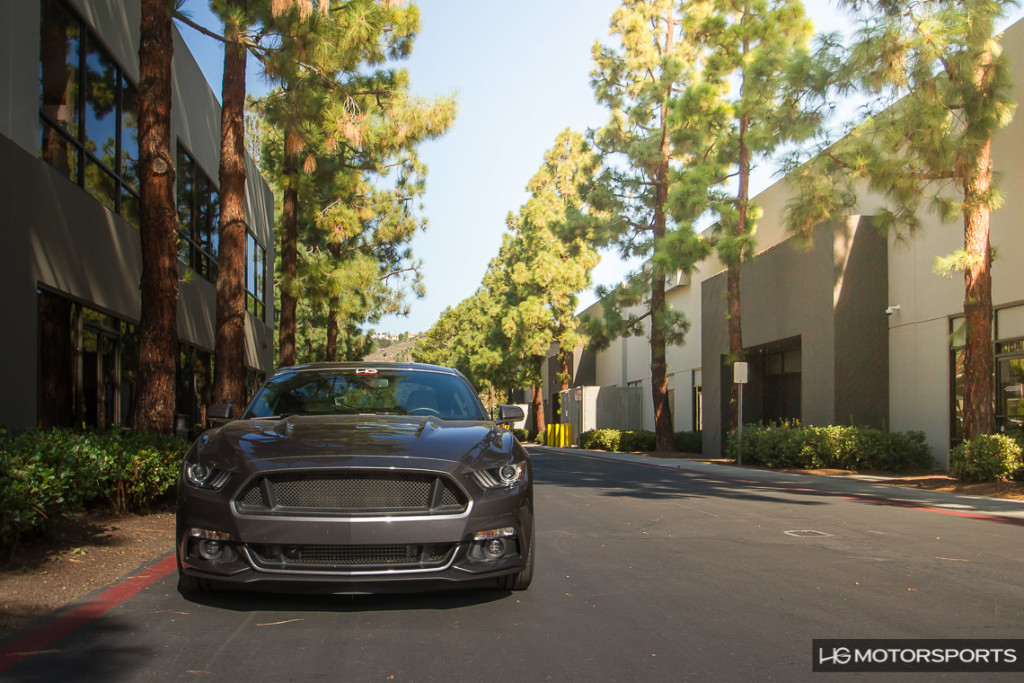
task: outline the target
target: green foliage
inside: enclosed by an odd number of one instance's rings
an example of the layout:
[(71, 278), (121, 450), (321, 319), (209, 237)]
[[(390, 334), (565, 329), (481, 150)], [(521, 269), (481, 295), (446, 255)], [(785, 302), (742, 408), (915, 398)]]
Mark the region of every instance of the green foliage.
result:
[(674, 445), (677, 452), (693, 454), (697, 454), (702, 453), (702, 431), (685, 431), (675, 432), (674, 437)]
[(642, 430), (597, 429), (582, 433), (579, 438), (580, 448), (612, 451), (631, 452), (650, 452), (656, 450), (656, 438), (654, 432)]
[(536, 436), (536, 433), (530, 430), (524, 429), (513, 429), (513, 434), (520, 443), (526, 443), (533, 442)]
[(584, 432), (580, 434), (579, 439), (580, 448), (591, 450), (619, 451), (621, 435), (620, 430), (608, 429), (599, 429)]
[(13, 435), (0, 431), (0, 557), (11, 552), (21, 536), (27, 532), (52, 528), (67, 514), (81, 511), (86, 505), (105, 502), (118, 512), (142, 510), (169, 491), (176, 482), (181, 461), (188, 445), (184, 440), (169, 436), (120, 432), (98, 433), (56, 429), (49, 431), (28, 431)]
[(622, 432), (619, 446), (622, 451), (627, 452), (650, 452), (656, 450), (656, 436), (654, 432), (642, 430), (630, 430)]
[[(426, 228), (426, 220), (418, 214), (418, 203), (424, 191), (426, 170), (415, 151), (420, 143), (443, 135), (455, 117), (455, 97), (422, 100), (409, 94), (409, 74), (394, 61), (408, 56), (420, 23), (415, 5), (362, 1), (337, 4), (328, 12), (302, 12), (310, 3), (280, 3), (277, 11), (260, 15), (258, 39), (275, 45), (249, 47), (261, 62), (266, 76), (280, 86), (251, 106), (260, 122), (262, 172), (275, 187), (278, 198), (293, 191), (298, 214), (281, 211), (276, 295), (281, 296), (282, 339), (294, 338), (301, 360), (356, 360), (371, 348), (364, 328), (388, 314), (407, 314), (410, 299), (425, 294), (419, 264), (409, 247), (414, 236)], [(295, 311), (294, 327), (286, 313)]]
[(1021, 477), (1024, 473), (1024, 464), (1021, 446), (1018, 441), (1005, 434), (980, 435), (955, 447), (950, 454), (950, 473), (965, 482), (1004, 481)]
[[(900, 471), (910, 468), (931, 468), (934, 462), (922, 432), (892, 433), (870, 428), (831, 425), (821, 427), (803, 426), (797, 421), (783, 422), (768, 425), (754, 424), (743, 425), (743, 464), (778, 468), (830, 468), (834, 469)], [(737, 458), (737, 435), (734, 430), (727, 437), (727, 457)]]

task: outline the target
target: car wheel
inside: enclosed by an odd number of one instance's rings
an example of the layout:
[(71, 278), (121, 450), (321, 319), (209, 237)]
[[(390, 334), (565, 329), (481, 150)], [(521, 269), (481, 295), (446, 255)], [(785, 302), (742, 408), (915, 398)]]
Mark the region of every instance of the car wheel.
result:
[(533, 538), (531, 533), (531, 544), (527, 551), (527, 567), (518, 573), (504, 576), (498, 578), (498, 588), (501, 590), (514, 591), (523, 591), (528, 589), (532, 581), (534, 566)]
[(178, 576), (178, 581), (177, 588), (179, 593), (185, 596), (196, 596), (204, 594), (210, 590), (209, 584), (206, 580), (184, 574), (180, 559), (176, 557)]

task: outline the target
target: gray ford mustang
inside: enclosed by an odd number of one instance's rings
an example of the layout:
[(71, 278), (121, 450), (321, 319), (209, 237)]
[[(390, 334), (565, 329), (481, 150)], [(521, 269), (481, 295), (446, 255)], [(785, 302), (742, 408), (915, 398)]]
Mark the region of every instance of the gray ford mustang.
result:
[(489, 586), (507, 590), (525, 590), (533, 575), (533, 490), (530, 456), (504, 425), (523, 417), (521, 408), (502, 405), (497, 423), (490, 420), (466, 379), (454, 370), (424, 364), (343, 363), (289, 367), (274, 374), (257, 393), (241, 418), (204, 432), (185, 455), (178, 492), (176, 543), (180, 591), (191, 594), (218, 587), (345, 593), (465, 586)]

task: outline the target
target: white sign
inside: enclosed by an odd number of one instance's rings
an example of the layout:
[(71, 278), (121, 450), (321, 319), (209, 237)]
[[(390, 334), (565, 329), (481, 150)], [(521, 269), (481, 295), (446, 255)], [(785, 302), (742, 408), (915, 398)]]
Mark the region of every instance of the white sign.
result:
[(736, 362), (734, 365), (734, 383), (741, 384), (746, 384), (748, 381), (748, 362)]

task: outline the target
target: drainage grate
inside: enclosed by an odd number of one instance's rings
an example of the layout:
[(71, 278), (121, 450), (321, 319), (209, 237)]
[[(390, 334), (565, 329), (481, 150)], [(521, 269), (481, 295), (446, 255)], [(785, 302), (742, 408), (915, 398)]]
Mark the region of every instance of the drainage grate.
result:
[(798, 537), (827, 537), (832, 535), (822, 531), (803, 529), (805, 530), (788, 530), (784, 532), (787, 535)]

